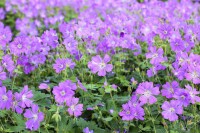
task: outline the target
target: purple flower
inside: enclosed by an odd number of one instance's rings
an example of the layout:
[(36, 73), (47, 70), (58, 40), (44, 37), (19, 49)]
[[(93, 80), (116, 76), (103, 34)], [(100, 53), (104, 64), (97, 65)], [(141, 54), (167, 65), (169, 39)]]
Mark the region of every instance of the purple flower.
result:
[(3, 47), (5, 47), (7, 43), (9, 43), (11, 41), (12, 37), (12, 33), (9, 27), (6, 26), (5, 28), (4, 25), (1, 21), (0, 23), (0, 45)]
[(131, 84), (136, 85), (138, 83), (132, 76), (131, 80)]
[(66, 60), (64, 59), (56, 59), (55, 64), (53, 64), (53, 68), (55, 69), (56, 73), (60, 73), (62, 71), (66, 69)]
[(6, 72), (3, 71), (3, 67), (1, 65), (0, 67), (0, 80), (6, 80), (7, 79)]
[(115, 110), (111, 109), (109, 110), (110, 114), (113, 114), (115, 112), (113, 111)]
[(157, 100), (155, 96), (154, 98), (154, 95), (158, 95), (160, 93), (159, 88), (160, 87), (153, 87), (153, 82), (142, 82), (144, 83), (140, 83), (136, 91), (136, 94), (139, 94), (140, 96), (139, 100), (143, 103), (145, 104), (146, 103), (152, 104), (156, 102)]
[(77, 117), (81, 115), (83, 110), (83, 104), (78, 104), (79, 100), (78, 98), (72, 97), (73, 98), (68, 98), (70, 99), (66, 100), (66, 104), (68, 107), (68, 113), (72, 116), (73, 116)]
[(137, 105), (142, 106), (143, 106), (144, 103), (139, 102), (138, 96), (136, 95), (132, 95), (131, 99), (128, 101), (129, 106), (132, 107), (130, 106), (136, 107)]
[(2, 8), (0, 8), (0, 20), (1, 20), (5, 19), (5, 15), (6, 13), (4, 9)]
[(114, 84), (112, 84), (111, 87), (116, 90), (118, 86)]
[(24, 111), (23, 110), (20, 106), (19, 104), (21, 100), (20, 94), (19, 96), (18, 93), (15, 93), (14, 96), (14, 101), (12, 103), (12, 107), (13, 111), (15, 111), (19, 114), (20, 114)]
[(130, 107), (128, 103), (124, 104), (122, 106), (123, 110), (118, 114), (122, 117), (122, 120), (129, 121), (133, 120), (134, 118), (134, 109), (131, 107)]
[(141, 106), (137, 105), (134, 109), (134, 118), (138, 120), (144, 120), (144, 116), (145, 114), (144, 110)]
[(138, 120), (144, 120), (144, 114), (145, 116), (144, 109), (138, 105), (134, 106), (136, 107), (131, 106), (127, 103), (125, 104), (122, 105), (123, 110), (118, 114), (122, 117), (122, 121), (123, 120), (129, 121), (134, 119), (134, 118)]
[(41, 37), (42, 41), (44, 45), (48, 45), (52, 47), (52, 48), (56, 48), (58, 46), (59, 42), (58, 41), (58, 37), (56, 31), (55, 31), (52, 29), (45, 31)]
[(109, 56), (109, 55), (106, 54), (104, 57), (104, 59), (102, 59), (100, 55), (99, 55), (92, 57), (92, 62), (91, 60), (88, 64), (88, 67), (91, 69), (92, 73), (97, 73), (98, 71), (98, 76), (105, 76), (106, 74), (106, 72), (111, 72), (113, 68), (112, 64), (106, 64), (111, 60)]
[(39, 89), (48, 89), (49, 86), (47, 84), (43, 83), (42, 82), (39, 86)]
[(6, 88), (7, 87), (4, 86), (0, 87), (0, 109), (8, 109), (6, 110), (10, 109), (10, 108), (12, 104), (12, 91), (8, 90), (10, 91), (6, 92)]
[(3, 57), (1, 62), (3, 67), (7, 69), (9, 72), (13, 72), (15, 68), (14, 61), (13, 61), (11, 56), (10, 55), (7, 55), (3, 56)]
[(173, 100), (169, 102), (167, 101), (165, 101), (162, 106), (163, 111), (162, 114), (164, 118), (169, 120), (170, 121), (174, 121), (178, 120), (178, 115), (176, 114), (181, 114), (183, 113), (183, 109), (182, 107), (177, 101)]
[(30, 64), (31, 62), (34, 66), (38, 66), (40, 64), (44, 64), (46, 60), (46, 59), (45, 55), (41, 54), (36, 54), (30, 57)]
[(170, 37), (172, 32), (172, 28), (170, 24), (161, 24), (159, 28), (158, 27), (158, 32), (159, 34), (162, 39), (166, 39)]
[(72, 60), (72, 59), (67, 58), (65, 59), (66, 61), (66, 67), (69, 67), (70, 69), (74, 69), (75, 65), (75, 64)]
[(163, 70), (167, 67), (160, 65), (162, 64), (157, 64), (153, 66), (148, 70), (147, 69), (147, 73), (148, 77), (152, 77), (152, 76), (156, 75), (159, 70)]
[(23, 108), (27, 107), (31, 107), (31, 106), (33, 102), (31, 99), (33, 96), (32, 90), (29, 91), (28, 89), (29, 89), (27, 85), (25, 86), (24, 86), (23, 90), (19, 93), (15, 94), (21, 98), (21, 102), (20, 100), (19, 105)]
[(74, 94), (74, 90), (76, 90), (77, 86), (76, 88), (76, 84), (73, 83), (69, 80), (67, 80), (64, 82), (59, 83), (59, 86), (55, 86), (53, 89), (53, 93), (55, 96), (55, 98), (56, 102), (61, 103), (66, 102), (67, 99), (72, 97), (75, 93)]
[(83, 133), (93, 133), (93, 130), (91, 130), (87, 127), (83, 129)]
[(53, 64), (53, 67), (56, 71), (56, 73), (60, 73), (62, 71), (66, 69), (66, 67), (70, 67), (68, 68), (73, 69), (75, 65), (75, 64), (72, 60), (72, 59), (67, 58), (65, 59), (57, 59), (55, 64)]
[(26, 48), (28, 41), (27, 43), (27, 38), (23, 36), (19, 36), (15, 38), (13, 42), (10, 43), (10, 47), (11, 53), (15, 55), (19, 55), (26, 52), (27, 50), (27, 46)]
[(191, 103), (194, 104), (197, 102), (200, 102), (200, 97), (199, 96), (195, 96), (199, 94), (200, 94), (200, 92), (198, 91), (194, 88), (189, 85), (184, 86), (186, 87), (186, 88), (189, 93), (191, 99)]
[(85, 91), (87, 91), (87, 90), (83, 85), (78, 78), (76, 78), (77, 82), (79, 88)]
[(180, 106), (181, 105), (185, 107), (186, 107), (190, 104), (191, 100), (190, 94), (189, 94), (188, 90), (180, 89), (178, 89), (180, 90), (176, 92), (174, 96), (174, 98), (178, 99), (177, 100), (177, 104), (178, 102)]
[(200, 66), (196, 66), (196, 67), (192, 65), (189, 65), (188, 70), (187, 74), (186, 72), (185, 75), (186, 79), (193, 82), (195, 84), (199, 84), (200, 82)]
[(157, 64), (166, 60), (167, 59), (163, 57), (163, 49), (161, 48), (158, 49), (158, 51), (156, 47), (150, 47), (149, 50), (150, 52), (146, 54), (146, 58), (151, 59), (150, 62), (152, 64)]
[(40, 121), (41, 123), (44, 119), (44, 114), (41, 112), (39, 112), (39, 107), (37, 105), (33, 104), (31, 108), (33, 109), (26, 109), (26, 112), (24, 113), (24, 117), (28, 118), (28, 121), (26, 123), (26, 128), (30, 129), (31, 130), (37, 130), (40, 126)]
[(70, 54), (74, 55), (77, 51), (78, 47), (78, 42), (74, 39), (73, 35), (71, 38), (71, 36), (65, 39), (64, 40), (63, 44), (65, 45), (66, 49)]
[(171, 40), (170, 45), (172, 50), (176, 52), (179, 51), (183, 51), (185, 48), (183, 40), (179, 38), (174, 38), (176, 39)]
[(161, 90), (162, 96), (165, 96), (167, 98), (173, 98), (174, 95), (178, 89), (180, 89), (179, 85), (177, 81), (174, 81), (170, 83), (168, 81), (167, 83), (163, 85), (163, 89)]

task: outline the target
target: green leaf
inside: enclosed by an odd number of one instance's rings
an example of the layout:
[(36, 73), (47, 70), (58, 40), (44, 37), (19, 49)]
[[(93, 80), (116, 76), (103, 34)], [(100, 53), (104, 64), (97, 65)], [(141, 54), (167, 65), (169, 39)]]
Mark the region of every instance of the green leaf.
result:
[(112, 120), (114, 118), (112, 117), (107, 117), (105, 118), (102, 119), (108, 122)]
[(93, 122), (89, 121), (87, 121), (81, 118), (76, 121), (77, 126), (78, 126), (82, 129), (86, 128), (84, 127), (89, 127), (89, 129), (94, 130), (95, 133), (106, 133), (106, 130), (102, 129), (97, 126), (95, 122), (91, 121)]
[(43, 93), (42, 93), (39, 91), (33, 91), (34, 97), (34, 101), (36, 101), (46, 98), (50, 97), (51, 95)]

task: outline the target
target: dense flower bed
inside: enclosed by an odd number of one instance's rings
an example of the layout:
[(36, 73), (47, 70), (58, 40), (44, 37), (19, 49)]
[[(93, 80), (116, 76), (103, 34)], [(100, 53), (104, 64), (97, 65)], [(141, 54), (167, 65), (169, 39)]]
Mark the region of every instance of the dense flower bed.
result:
[(37, 132), (52, 133), (56, 132), (63, 133), (77, 133), (82, 132), (86, 133), (135, 132), (152, 132), (163, 133), (198, 132), (200, 129), (199, 123), (200, 115), (199, 111), (200, 107), (199, 87), (200, 81), (200, 48), (199, 44), (200, 40), (200, 6), (198, 2), (186, 0), (170, 0), (166, 1), (150, 0), (143, 1), (129, 0), (4, 0), (0, 0), (0, 64), (0, 132)]

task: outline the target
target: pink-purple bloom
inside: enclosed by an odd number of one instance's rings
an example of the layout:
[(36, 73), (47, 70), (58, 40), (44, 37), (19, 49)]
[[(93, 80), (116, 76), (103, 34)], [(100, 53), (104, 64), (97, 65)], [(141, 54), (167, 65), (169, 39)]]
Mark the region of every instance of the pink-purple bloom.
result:
[(75, 67), (75, 63), (71, 60), (73, 59), (65, 58), (67, 59), (57, 59), (55, 62), (55, 64), (53, 64), (53, 68), (55, 69), (56, 73), (60, 73), (62, 71), (66, 69), (66, 67), (70, 67), (68, 68), (73, 69)]
[(174, 100), (169, 101), (171, 102), (166, 101), (162, 104), (162, 108), (163, 110), (162, 114), (164, 118), (169, 120), (170, 121), (174, 121), (178, 120), (178, 114), (182, 114), (183, 113), (183, 109), (181, 105), (176, 101)]
[(127, 104), (123, 104), (122, 106), (123, 110), (118, 114), (122, 117), (122, 120), (129, 121), (133, 120), (134, 119), (140, 120), (144, 120), (144, 114), (145, 116), (144, 110), (140, 105), (136, 105), (135, 107), (131, 105), (130, 107), (130, 104), (126, 103)]
[(31, 107), (31, 109), (26, 109), (25, 113), (24, 114), (24, 118), (25, 116), (28, 120), (26, 123), (26, 128), (30, 129), (31, 130), (37, 130), (40, 126), (40, 121), (41, 123), (44, 119), (44, 114), (41, 112), (39, 112), (39, 108), (38, 105), (33, 104)]
[(54, 87), (53, 89), (53, 93), (55, 96), (55, 98), (56, 102), (61, 103), (65, 102), (75, 94), (74, 90), (78, 89), (77, 88), (76, 84), (71, 82), (70, 80), (66, 80), (65, 82), (60, 82), (59, 85)]
[(87, 127), (83, 129), (83, 133), (93, 133), (93, 130), (91, 130)]
[(0, 88), (0, 109), (3, 109), (1, 110), (6, 109), (8, 109), (6, 110), (10, 109), (10, 108), (12, 104), (12, 91), (11, 90), (7, 91), (6, 92), (6, 88), (7, 87), (3, 86), (1, 87)]
[(173, 98), (173, 97), (176, 92), (176, 90), (177, 92), (179, 88), (180, 89), (179, 85), (177, 81), (174, 81), (170, 83), (168, 81), (167, 83), (163, 85), (163, 89), (161, 91), (162, 95), (166, 97), (167, 98)]
[(22, 91), (21, 89), (21, 92), (16, 94), (18, 98), (19, 96), (21, 100), (20, 99), (19, 105), (23, 108), (27, 107), (31, 107), (31, 106), (33, 102), (31, 99), (32, 97), (33, 99), (33, 94), (31, 89), (30, 91), (27, 85), (25, 86), (24, 87)]
[(181, 105), (185, 107), (186, 107), (190, 104), (191, 100), (190, 94), (189, 94), (188, 90), (184, 89), (180, 89), (175, 93), (174, 98), (178, 99), (177, 100), (177, 104), (178, 102), (180, 106)]
[(139, 100), (143, 103), (145, 104), (146, 103), (152, 104), (156, 102), (157, 100), (157, 98), (155, 96), (160, 94), (159, 87), (155, 87), (153, 86), (153, 82), (142, 82), (144, 83), (140, 83), (136, 91), (136, 94), (140, 95), (140, 96)]
[(106, 54), (103, 59), (102, 59), (100, 55), (99, 55), (92, 57), (92, 62), (91, 60), (88, 64), (88, 67), (91, 69), (92, 73), (98, 73), (98, 76), (105, 76), (106, 74), (106, 72), (111, 72), (113, 68), (112, 64), (108, 64), (106, 63), (110, 62), (111, 59), (109, 55)]
[(66, 104), (68, 107), (68, 113), (72, 116), (73, 116), (77, 117), (81, 115), (83, 110), (83, 104), (78, 104), (79, 100), (78, 98), (73, 97), (71, 98), (70, 98), (66, 100)]
[(42, 82), (39, 86), (39, 89), (48, 89), (49, 86), (47, 84), (43, 83)]
[(23, 110), (23, 108), (19, 105), (21, 104), (19, 104), (21, 100), (21, 96), (17, 93), (14, 94), (14, 99), (12, 103), (12, 110), (17, 112), (18, 114), (22, 114)]
[(10, 43), (10, 49), (11, 53), (15, 55), (19, 55), (25, 53), (27, 50), (27, 42), (28, 44), (27, 39), (25, 36), (19, 36), (15, 38), (13, 42)]
[(189, 94), (191, 99), (190, 99), (192, 104), (195, 104), (196, 102), (200, 102), (200, 97), (196, 95), (199, 95), (200, 93), (200, 92), (196, 90), (197, 89), (190, 86), (191, 85), (187, 85), (185, 86), (187, 91)]

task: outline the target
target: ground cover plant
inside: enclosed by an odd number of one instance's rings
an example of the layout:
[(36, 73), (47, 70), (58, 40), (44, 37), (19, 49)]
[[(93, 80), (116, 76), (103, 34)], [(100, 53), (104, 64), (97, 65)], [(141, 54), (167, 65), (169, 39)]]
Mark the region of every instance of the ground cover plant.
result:
[(138, 1), (134, 0), (0, 0), (0, 121), (0, 133), (14, 132), (25, 133), (33, 132), (48, 133), (112, 133), (136, 133), (140, 132), (155, 133), (196, 133), (200, 131), (200, 99), (199, 95), (200, 73), (200, 11), (200, 5), (198, 1), (182, 0), (170, 0), (166, 1), (152, 0), (142, 0)]

